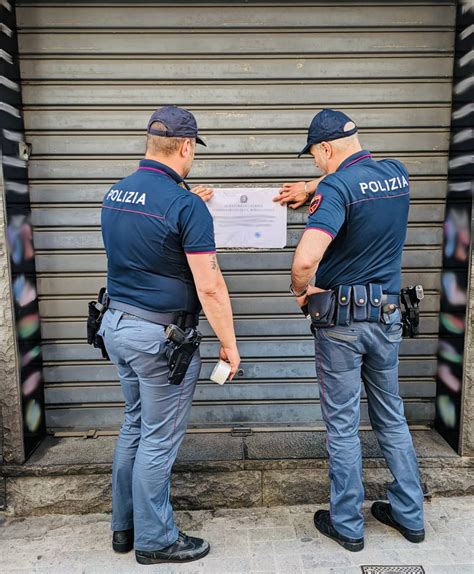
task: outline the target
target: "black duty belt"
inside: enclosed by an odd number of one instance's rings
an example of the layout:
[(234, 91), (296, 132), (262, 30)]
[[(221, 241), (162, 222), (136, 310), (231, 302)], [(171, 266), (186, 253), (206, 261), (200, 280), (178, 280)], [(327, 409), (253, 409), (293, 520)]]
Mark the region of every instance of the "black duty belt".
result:
[[(182, 312), (153, 312), (128, 304), (114, 300), (110, 300), (108, 308), (114, 310), (121, 311), (126, 314), (134, 317), (165, 326), (176, 323), (182, 315)], [(188, 314), (187, 312), (184, 327), (187, 328), (197, 326), (199, 321), (199, 314)]]
[(341, 285), (335, 289), (316, 293), (309, 296), (307, 309), (303, 309), (304, 314), (309, 314), (314, 328), (327, 327), (338, 325), (348, 325), (353, 321), (360, 322), (364, 321), (373, 322), (378, 322), (383, 320), (384, 315), (388, 315), (400, 308), (400, 296), (396, 294), (384, 293), (381, 285), (372, 283), (367, 285)]

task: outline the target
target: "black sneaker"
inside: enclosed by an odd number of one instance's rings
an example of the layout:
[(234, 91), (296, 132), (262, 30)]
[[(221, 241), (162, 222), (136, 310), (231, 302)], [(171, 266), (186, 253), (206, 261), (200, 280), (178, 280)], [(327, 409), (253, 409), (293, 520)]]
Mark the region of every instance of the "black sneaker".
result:
[(319, 532), (335, 541), (348, 551), (357, 552), (363, 550), (364, 546), (364, 539), (362, 538), (355, 539), (349, 538), (338, 533), (333, 526), (331, 520), (329, 511), (325, 510), (318, 510), (314, 516), (314, 524)]
[(120, 553), (127, 553), (133, 549), (134, 541), (134, 529), (128, 529), (130, 530), (118, 531), (113, 532), (112, 546), (114, 551)]
[(425, 529), (417, 530), (412, 530), (405, 527), (395, 520), (393, 516), (390, 504), (379, 501), (373, 503), (371, 510), (372, 515), (380, 522), (397, 530), (409, 541), (415, 543), (421, 543), (425, 538)]
[(181, 563), (194, 561), (204, 557), (210, 552), (210, 546), (208, 542), (202, 539), (194, 537), (190, 537), (180, 532), (177, 540), (174, 544), (162, 549), (154, 551), (148, 551), (136, 550), (135, 553), (137, 562), (145, 565), (163, 563)]

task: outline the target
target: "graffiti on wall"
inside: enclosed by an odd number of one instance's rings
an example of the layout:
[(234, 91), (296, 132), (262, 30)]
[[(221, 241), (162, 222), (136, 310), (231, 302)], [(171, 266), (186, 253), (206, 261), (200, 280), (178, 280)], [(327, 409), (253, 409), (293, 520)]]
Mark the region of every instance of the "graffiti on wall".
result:
[(0, 27), (2, 68), (0, 88), (0, 111), (1, 123), (0, 138), (3, 179), (6, 202), (6, 239), (10, 262), (13, 300), (19, 362), (25, 453), (27, 457), (36, 446), (45, 432), (44, 409), (44, 393), (43, 386), (40, 329), (40, 320), (36, 285), (35, 260), (29, 191), (27, 183), (27, 165), (28, 147), (24, 141), (23, 124), (21, 113), (21, 98), (14, 10), (10, 2), (2, 2), (0, 9)]
[(437, 395), (435, 426), (453, 448), (458, 449), (459, 443), (463, 373), (463, 362), (466, 322), (466, 313), (468, 302), (468, 282), (471, 244), (471, 229), (474, 168), (472, 164), (472, 151), (474, 144), (474, 90), (472, 82), (474, 63), (472, 56), (474, 45), (474, 29), (471, 24), (474, 11), (474, 7), (467, 2), (461, 2), (458, 7), (456, 39), (455, 70), (453, 91), (452, 134), (450, 150), (448, 191), (444, 225), (443, 266), (441, 283), (440, 336), (438, 352)]

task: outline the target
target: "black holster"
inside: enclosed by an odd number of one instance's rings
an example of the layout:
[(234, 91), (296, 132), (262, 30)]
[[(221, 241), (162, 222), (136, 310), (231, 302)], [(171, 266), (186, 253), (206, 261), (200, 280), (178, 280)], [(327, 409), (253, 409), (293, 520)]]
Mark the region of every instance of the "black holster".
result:
[(185, 319), (185, 315), (181, 321), (177, 321), (180, 325), (170, 324), (166, 329), (167, 344), (166, 353), (169, 368), (168, 383), (175, 385), (179, 385), (183, 381), (191, 361), (202, 340), (202, 335), (195, 327), (184, 331)]
[(420, 313), (419, 304), (424, 297), (424, 291), (421, 285), (413, 286), (411, 285), (401, 290), (401, 302), (403, 306), (402, 313), (403, 337), (414, 338), (419, 335), (419, 327)]
[(95, 347), (100, 349), (103, 358), (109, 360), (109, 357), (102, 336), (98, 334), (103, 317), (108, 307), (108, 298), (105, 287), (100, 289), (97, 301), (89, 301), (88, 306), (87, 333), (87, 342)]

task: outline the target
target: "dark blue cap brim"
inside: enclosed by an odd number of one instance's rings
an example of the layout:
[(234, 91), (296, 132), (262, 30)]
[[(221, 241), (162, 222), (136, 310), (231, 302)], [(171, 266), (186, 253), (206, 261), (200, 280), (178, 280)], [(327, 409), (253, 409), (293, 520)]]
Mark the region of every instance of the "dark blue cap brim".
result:
[(196, 134), (180, 134), (174, 133), (168, 130), (159, 130), (154, 128), (148, 127), (148, 134), (154, 135), (162, 137), (180, 137), (185, 138), (187, 137), (196, 139), (196, 143), (207, 147), (207, 145), (201, 137)]
[(303, 155), (309, 152), (309, 150), (313, 144), (311, 141), (310, 143), (308, 143), (298, 155), (298, 159), (299, 158)]
[(298, 158), (307, 153), (308, 153), (312, 145), (321, 143), (324, 141), (328, 141), (328, 142), (348, 137), (355, 134), (359, 131), (356, 125), (354, 128), (346, 132), (340, 133), (327, 134), (325, 138), (320, 135), (317, 136), (315, 135), (312, 136), (312, 140), (308, 143), (298, 155)]

